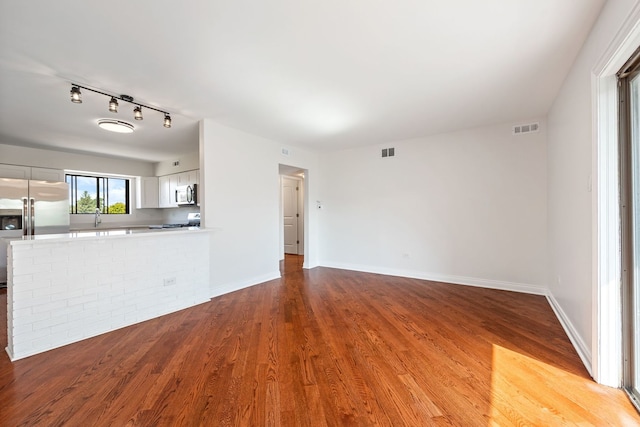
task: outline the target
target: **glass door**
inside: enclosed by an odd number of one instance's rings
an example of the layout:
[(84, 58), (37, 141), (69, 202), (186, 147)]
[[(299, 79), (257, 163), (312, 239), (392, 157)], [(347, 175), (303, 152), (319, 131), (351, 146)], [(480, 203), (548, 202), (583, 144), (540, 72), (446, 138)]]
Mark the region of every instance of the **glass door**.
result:
[(623, 340), (625, 361), (624, 370), (624, 387), (636, 407), (640, 409), (640, 54), (636, 53), (619, 73), (620, 123), (620, 159), (621, 181), (623, 262), (623, 321), (624, 329)]

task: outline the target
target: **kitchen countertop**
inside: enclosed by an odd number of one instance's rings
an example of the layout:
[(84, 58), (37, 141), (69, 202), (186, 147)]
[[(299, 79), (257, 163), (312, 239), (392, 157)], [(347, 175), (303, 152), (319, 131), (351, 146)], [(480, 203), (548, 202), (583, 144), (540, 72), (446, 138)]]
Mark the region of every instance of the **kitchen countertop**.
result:
[(9, 237), (4, 239), (13, 243), (27, 242), (45, 240), (65, 240), (81, 238), (103, 238), (150, 235), (151, 234), (155, 235), (169, 233), (172, 235), (184, 233), (205, 232), (212, 231), (207, 229), (202, 229), (198, 227), (164, 228), (153, 228), (131, 227), (133, 228), (89, 229), (71, 231), (67, 233), (53, 234), (43, 234), (31, 236)]

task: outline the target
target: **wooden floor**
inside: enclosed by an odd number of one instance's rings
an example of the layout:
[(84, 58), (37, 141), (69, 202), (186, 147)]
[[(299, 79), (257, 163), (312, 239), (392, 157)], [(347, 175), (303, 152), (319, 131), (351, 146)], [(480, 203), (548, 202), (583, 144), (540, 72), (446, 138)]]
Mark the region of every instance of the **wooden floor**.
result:
[[(640, 425), (640, 419), (622, 391), (595, 384), (589, 377), (544, 297), (324, 268), (301, 271), (298, 257), (287, 257), (283, 278), (215, 298), (209, 303), (12, 363), (5, 354), (0, 355), (0, 426), (368, 426), (372, 425), (395, 426), (560, 426), (565, 425), (621, 426)], [(1, 292), (0, 304), (6, 308), (6, 291)], [(0, 326), (6, 331), (6, 319)], [(6, 344), (5, 331), (0, 338)]]

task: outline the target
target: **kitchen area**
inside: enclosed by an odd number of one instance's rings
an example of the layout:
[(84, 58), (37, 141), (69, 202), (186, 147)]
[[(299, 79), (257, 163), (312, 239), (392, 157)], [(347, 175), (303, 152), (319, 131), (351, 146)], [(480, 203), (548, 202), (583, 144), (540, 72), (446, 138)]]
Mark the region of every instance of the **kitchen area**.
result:
[[(7, 352), (12, 361), (209, 301), (209, 230), (200, 229), (198, 154), (188, 154), (176, 160), (140, 166), (138, 161), (121, 161), (21, 147), (9, 147), (31, 158), (49, 157), (49, 164), (67, 163), (70, 167), (57, 169), (41, 167), (41, 162), (26, 164), (0, 164), (0, 286), (7, 286)], [(89, 175), (90, 162), (96, 165), (94, 175), (105, 175), (105, 167), (112, 163), (116, 172), (109, 175), (127, 183), (127, 202), (121, 210), (111, 209), (121, 203), (102, 203), (102, 196), (93, 196), (99, 202), (92, 211), (78, 208), (80, 190), (71, 177)], [(79, 160), (87, 169), (74, 167)]]

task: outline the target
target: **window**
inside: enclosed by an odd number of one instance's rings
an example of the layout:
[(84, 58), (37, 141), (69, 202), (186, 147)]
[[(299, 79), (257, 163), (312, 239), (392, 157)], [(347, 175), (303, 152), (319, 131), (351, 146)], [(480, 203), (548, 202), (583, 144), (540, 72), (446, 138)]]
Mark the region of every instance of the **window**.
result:
[(98, 208), (101, 214), (129, 214), (129, 179), (113, 177), (66, 174), (66, 181), (69, 186), (70, 198), (70, 214), (94, 214)]

